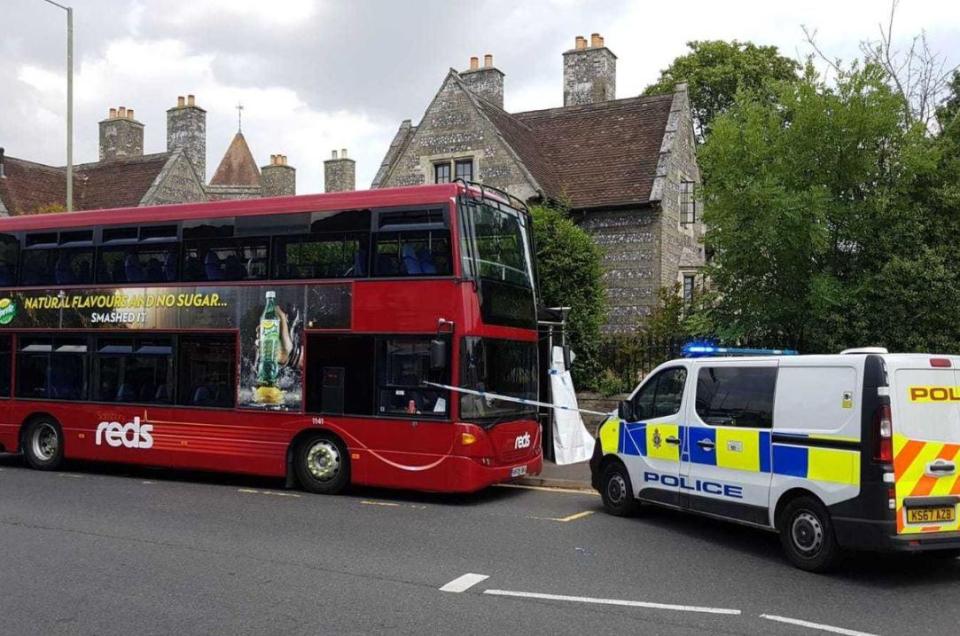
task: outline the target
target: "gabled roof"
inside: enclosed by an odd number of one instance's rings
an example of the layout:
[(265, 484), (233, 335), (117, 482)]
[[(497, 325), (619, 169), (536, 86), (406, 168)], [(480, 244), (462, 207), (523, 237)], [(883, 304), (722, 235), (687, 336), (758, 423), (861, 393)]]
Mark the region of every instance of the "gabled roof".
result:
[[(671, 111), (675, 106), (675, 94), (635, 97), (581, 105), (515, 113), (509, 113), (473, 92), (459, 81), (459, 75), (451, 68), (450, 78), (467, 91), (480, 114), (491, 123), (534, 185), (547, 198), (562, 201), (576, 209), (646, 204), (659, 198), (658, 190), (654, 187)], [(382, 187), (418, 129), (405, 121), (395, 137), (373, 182), (373, 187)]]
[(226, 185), (237, 186), (261, 186), (260, 172), (242, 132), (238, 132), (233, 138), (209, 185), (220, 186)]
[[(601, 207), (649, 202), (663, 140), (674, 96), (670, 94), (621, 99), (585, 105), (517, 113), (510, 116), (528, 129), (537, 146), (539, 160), (551, 167), (555, 179), (552, 192), (547, 192), (549, 197), (566, 199), (573, 208)], [(545, 189), (549, 184), (541, 182)]]
[[(83, 210), (138, 206), (171, 157), (173, 153), (159, 153), (112, 161), (76, 165), (74, 171), (74, 209)], [(55, 205), (66, 207), (66, 168), (49, 166), (7, 156), (5, 160), (5, 178), (0, 180), (0, 198), (11, 216), (35, 213), (40, 208)]]

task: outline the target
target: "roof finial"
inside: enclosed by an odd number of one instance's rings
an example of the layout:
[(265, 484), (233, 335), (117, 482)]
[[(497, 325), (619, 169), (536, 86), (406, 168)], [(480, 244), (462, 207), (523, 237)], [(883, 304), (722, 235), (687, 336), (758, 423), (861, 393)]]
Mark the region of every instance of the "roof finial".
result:
[(238, 113), (238, 133), (242, 133), (242, 111), (245, 107), (239, 101), (235, 108), (237, 109)]

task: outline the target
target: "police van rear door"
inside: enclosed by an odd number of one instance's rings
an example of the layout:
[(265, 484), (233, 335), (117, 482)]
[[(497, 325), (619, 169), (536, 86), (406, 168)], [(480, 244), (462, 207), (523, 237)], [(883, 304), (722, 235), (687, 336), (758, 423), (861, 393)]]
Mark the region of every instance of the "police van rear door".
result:
[(695, 396), (688, 410), (683, 449), (681, 496), (687, 506), (693, 510), (765, 525), (767, 521), (770, 480), (770, 440), (778, 365), (777, 360), (704, 360), (695, 369)]
[(958, 470), (960, 455), (960, 357), (914, 356), (891, 356), (888, 363), (891, 376), (891, 388), (894, 469), (895, 475), (897, 530), (899, 534), (921, 535), (925, 533), (957, 531), (960, 527), (957, 508), (960, 501), (960, 474)]

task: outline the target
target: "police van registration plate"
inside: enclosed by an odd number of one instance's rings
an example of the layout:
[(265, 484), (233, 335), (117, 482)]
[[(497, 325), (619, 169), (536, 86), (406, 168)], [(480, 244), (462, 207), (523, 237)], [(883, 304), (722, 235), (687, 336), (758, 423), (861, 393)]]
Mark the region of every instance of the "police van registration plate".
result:
[(907, 523), (930, 523), (953, 522), (956, 518), (956, 511), (954, 506), (944, 506), (940, 507), (907, 508)]

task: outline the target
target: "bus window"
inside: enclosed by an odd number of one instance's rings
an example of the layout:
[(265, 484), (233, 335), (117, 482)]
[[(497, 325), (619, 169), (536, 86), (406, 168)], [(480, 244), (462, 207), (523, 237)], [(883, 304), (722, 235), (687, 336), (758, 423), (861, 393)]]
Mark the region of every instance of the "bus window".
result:
[(88, 284), (93, 281), (93, 250), (81, 248), (54, 248), (52, 249), (27, 249), (22, 254), (22, 261), (21, 282), (26, 285), (65, 285)]
[(449, 233), (447, 230), (399, 232), (381, 232), (376, 236), (375, 276), (416, 276), (447, 275), (451, 273)]
[(430, 338), (413, 339), (400, 337), (380, 340), (378, 344), (377, 369), (378, 413), (385, 415), (416, 415), (422, 417), (445, 417), (448, 412), (448, 394), (446, 390), (424, 387), (422, 382), (429, 381), (449, 385), (449, 363), (442, 369), (432, 369), (430, 359)]
[(11, 378), (12, 348), (11, 336), (7, 335), (0, 335), (0, 398), (9, 398), (11, 394)]
[(87, 343), (84, 337), (61, 337), (55, 338), (33, 337), (22, 337), (18, 354), (17, 385), (17, 397), (71, 400), (81, 400), (86, 398), (87, 372)]
[(172, 341), (168, 338), (104, 337), (97, 340), (95, 365), (98, 382), (95, 399), (99, 401), (112, 402), (166, 403), (172, 402)]
[(373, 377), (370, 361), (374, 359), (376, 337), (367, 335), (329, 334), (308, 334), (307, 339), (306, 374), (310, 381), (305, 383), (307, 412), (318, 413), (358, 415), (372, 415), (374, 399)]
[(182, 269), (184, 281), (216, 281), (257, 280), (267, 278), (268, 266), (268, 239), (231, 239), (190, 240), (185, 243)]
[(19, 246), (19, 242), (15, 236), (8, 234), (0, 234), (0, 286), (8, 286), (16, 284), (17, 276)]
[(178, 246), (175, 242), (161, 245), (113, 247), (100, 249), (97, 271), (97, 281), (103, 283), (149, 283), (174, 282), (178, 280)]
[(368, 235), (355, 233), (333, 233), (303, 237), (280, 237), (275, 240), (276, 256), (276, 277), (280, 279), (329, 278), (359, 277), (365, 274)]
[(208, 335), (181, 336), (178, 345), (178, 382), (177, 403), (181, 405), (204, 407), (233, 407), (235, 403), (236, 389), (236, 340), (234, 335)]

